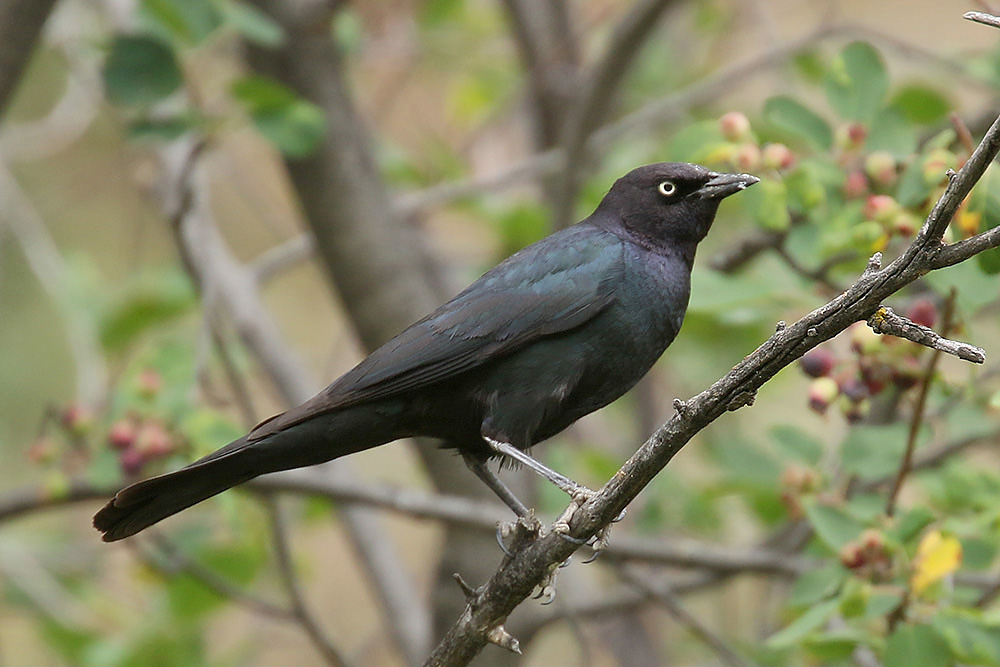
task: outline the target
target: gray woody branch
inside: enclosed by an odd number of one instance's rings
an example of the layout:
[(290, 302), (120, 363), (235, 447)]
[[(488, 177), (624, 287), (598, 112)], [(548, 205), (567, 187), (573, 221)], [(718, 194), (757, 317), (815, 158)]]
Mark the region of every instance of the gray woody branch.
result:
[[(903, 254), (883, 269), (874, 260), (861, 277), (838, 297), (775, 334), (707, 390), (686, 402), (677, 402), (678, 411), (625, 464), (601, 490), (575, 513), (569, 523), (571, 536), (585, 540), (616, 517), (693, 436), (725, 412), (746, 405), (763, 384), (810, 349), (840, 333), (854, 322), (869, 319), (880, 307), (882, 301), (930, 271), (961, 262), (986, 249), (1000, 246), (1000, 226), (954, 245), (944, 245), (941, 237), (956, 211), (1000, 150), (1000, 121), (998, 117), (961, 171), (953, 178), (912, 243)], [(494, 628), (501, 627), (510, 613), (547, 577), (550, 571), (574, 552), (578, 546), (549, 531), (524, 526), (522, 544), (469, 600), (465, 611), (424, 664), (429, 665), (465, 665), (486, 645)]]
[(985, 360), (985, 351), (978, 347), (944, 338), (927, 326), (921, 325), (895, 313), (892, 309), (886, 306), (881, 306), (868, 320), (868, 324), (876, 333), (891, 335), (906, 339), (924, 346), (944, 352), (974, 363), (982, 364)]

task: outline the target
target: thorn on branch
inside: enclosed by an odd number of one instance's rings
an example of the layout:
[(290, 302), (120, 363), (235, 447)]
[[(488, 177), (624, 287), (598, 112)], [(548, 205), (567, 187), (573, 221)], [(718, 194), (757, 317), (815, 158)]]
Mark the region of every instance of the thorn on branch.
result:
[(869, 260), (861, 278), (864, 278), (870, 276), (881, 270), (882, 264), (882, 252), (875, 252)]
[(755, 392), (744, 391), (735, 396), (725, 408), (729, 411), (734, 411), (746, 406), (751, 406), (754, 404), (756, 396)]
[(787, 323), (783, 320), (776, 322), (775, 331), (777, 333), (779, 333), (785, 330), (787, 326)]
[(456, 572), (452, 575), (457, 584), (460, 588), (465, 596), (467, 603), (471, 604), (473, 600), (479, 595), (479, 589), (474, 588), (465, 581), (461, 574)]
[(968, 344), (944, 338), (928, 327), (916, 323), (895, 313), (890, 307), (880, 306), (867, 322), (875, 333), (892, 335), (950, 354), (967, 361), (982, 364), (985, 360), (985, 351), (981, 348)]
[(684, 417), (688, 414), (689, 410), (688, 404), (684, 401), (676, 397), (673, 401), (672, 406), (679, 416)]
[(512, 652), (520, 655), (521, 652), (518, 640), (507, 632), (503, 625), (499, 625), (490, 630), (487, 636), (487, 640), (491, 643), (495, 644)]

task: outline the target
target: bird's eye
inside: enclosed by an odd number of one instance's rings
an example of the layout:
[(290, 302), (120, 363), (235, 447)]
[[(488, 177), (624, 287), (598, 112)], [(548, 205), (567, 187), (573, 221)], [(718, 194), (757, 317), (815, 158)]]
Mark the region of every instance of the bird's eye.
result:
[(669, 197), (675, 194), (677, 187), (675, 183), (670, 181), (663, 181), (658, 185), (658, 189), (659, 193), (665, 196)]

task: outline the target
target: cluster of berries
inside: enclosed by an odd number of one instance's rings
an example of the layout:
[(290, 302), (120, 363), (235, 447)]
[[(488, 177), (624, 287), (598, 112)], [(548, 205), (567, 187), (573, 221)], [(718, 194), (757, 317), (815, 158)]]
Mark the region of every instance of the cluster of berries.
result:
[(783, 143), (766, 143), (762, 145), (753, 137), (749, 120), (745, 114), (735, 111), (724, 114), (719, 120), (719, 131), (727, 143), (714, 152), (709, 161), (729, 164), (739, 171), (752, 173), (764, 168), (781, 172), (788, 170), (796, 164), (795, 154)]
[[(824, 415), (833, 404), (838, 404), (844, 416), (852, 423), (864, 420), (870, 408), (870, 399), (890, 387), (906, 391), (918, 383), (923, 372), (920, 362), (923, 347), (895, 337), (876, 334), (864, 322), (857, 322), (848, 329), (852, 355), (842, 359), (828, 346), (816, 347), (799, 360), (801, 370), (813, 379), (808, 392), (809, 404), (814, 411)], [(921, 297), (911, 303), (904, 315), (914, 322), (932, 328), (937, 318), (937, 309), (932, 299)]]
[[(124, 417), (113, 422), (104, 435), (106, 444), (116, 452), (120, 468), (125, 476), (136, 476), (148, 461), (164, 458), (176, 452), (181, 439), (159, 418), (131, 412)], [(28, 451), (28, 459), (39, 465), (68, 464), (67, 459), (71, 457), (88, 458), (90, 454), (84, 444), (94, 435), (99, 422), (91, 409), (79, 403), (71, 403), (59, 413), (59, 433), (55, 435), (43, 435), (36, 439)], [(162, 379), (156, 371), (148, 369), (141, 372), (137, 379), (138, 395), (146, 401), (152, 401), (161, 389)]]

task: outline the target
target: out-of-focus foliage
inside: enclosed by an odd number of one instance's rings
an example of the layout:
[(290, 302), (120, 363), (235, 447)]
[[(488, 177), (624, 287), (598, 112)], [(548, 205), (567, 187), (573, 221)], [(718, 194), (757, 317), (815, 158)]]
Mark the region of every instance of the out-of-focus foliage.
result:
[[(751, 544), (772, 536), (769, 547), (807, 554), (816, 565), (796, 578), (780, 605), (744, 599), (754, 623), (722, 622), (716, 628), (744, 654), (765, 664), (849, 664), (861, 650), (888, 666), (1000, 665), (1000, 611), (989, 586), (1000, 566), (1000, 479), (995, 451), (964, 457), (956, 444), (1000, 438), (1000, 390), (993, 375), (945, 360), (931, 373), (929, 349), (876, 334), (860, 323), (848, 335), (814, 350), (748, 410), (712, 427), (641, 496), (622, 530), (667, 538), (681, 534), (719, 543)], [(857, 277), (874, 251), (894, 256), (910, 242), (949, 178), (969, 155), (954, 80), (897, 81), (878, 47), (855, 41), (808, 49), (789, 58), (788, 90), (732, 113), (724, 96), (678, 127), (659, 128), (609, 147), (580, 195), (581, 210), (594, 207), (613, 179), (639, 163), (667, 158), (759, 174), (763, 182), (727, 203), (694, 273), (693, 299), (684, 330), (649, 383), (662, 421), (671, 397), (700, 390), (765, 339), (778, 319), (793, 319)], [(198, 377), (256, 373), (240, 346), (229, 344), (225, 360), (207, 353), (201, 300), (178, 264), (121, 285), (81, 278), (80, 301), (91, 315), (114, 380), (99, 410), (72, 401), (52, 408), (28, 453), (46, 499), (65, 497), (76, 478), (104, 488), (179, 466), (243, 432), (227, 400), (213, 400)], [(103, 94), (130, 151), (190, 140), (225, 142), (249, 128), (289, 159), (311, 155), (325, 134), (325, 112), (278, 81), (228, 64), (209, 105), (199, 98), (197, 69), (220, 43), (274, 48), (287, 39), (280, 26), (249, 4), (233, 0), (143, 0), (128, 31), (108, 30), (102, 67)], [(247, 665), (262, 642), (248, 632), (218, 648), (211, 645), (238, 605), (159, 551), (142, 548), (124, 573), (93, 556), (85, 567), (59, 562), (52, 566), (59, 590), (89, 611), (85, 623), (60, 614), (16, 580), (3, 581), (3, 613), (32, 619), (45, 659), (76, 665)], [(456, 127), (483, 127), (522, 103), (523, 84), (501, 14), (476, 3), (436, 0), (413, 7), (415, 39), (432, 68), (425, 84)], [(174, 551), (238, 590), (270, 591), (276, 578), (260, 513), (248, 499), (227, 494), (211, 504), (212, 514), (168, 529)], [(891, 304), (897, 311), (950, 337), (978, 342), (996, 356), (999, 253), (991, 250), (971, 262), (931, 275)], [(487, 240), (485, 250), (455, 270), (464, 278), (549, 232), (549, 210), (536, 194), (483, 191), (443, 205), (431, 218), (460, 221), (446, 230)], [(588, 485), (601, 485), (643, 437), (638, 398), (630, 395), (589, 426), (542, 448), (551, 465)], [(376, 137), (381, 169), (392, 186), (412, 190), (469, 176), (471, 159), (453, 141), (423, 137), (418, 151), (387, 134)], [(635, 107), (698, 76), (670, 54), (685, 47), (665, 39), (652, 45), (622, 97)], [(989, 179), (964, 204), (945, 238), (954, 242), (1000, 224), (1000, 197)], [(710, 255), (759, 232), (774, 240), (766, 251), (728, 273), (709, 269)], [(366, 25), (349, 6), (329, 26), (351, 64), (362, 70)], [(910, 473), (893, 515), (887, 513), (887, 496), (911, 438), (920, 463), (929, 451), (957, 450)], [(727, 27), (716, 3), (702, 3), (695, 33), (714, 44)], [(1000, 88), (1000, 57), (993, 53), (968, 64), (992, 85)], [(561, 511), (567, 499), (547, 484), (538, 490), (541, 513)], [(676, 665), (704, 662), (707, 648), (684, 644), (672, 654)], [(328, 560), (310, 553), (299, 574), (310, 582)], [(326, 504), (307, 506), (299, 518), (327, 518)], [(801, 549), (781, 537), (789, 534), (806, 535)], [(926, 389), (922, 424), (913, 417)], [(65, 542), (31, 534), (31, 543)]]

